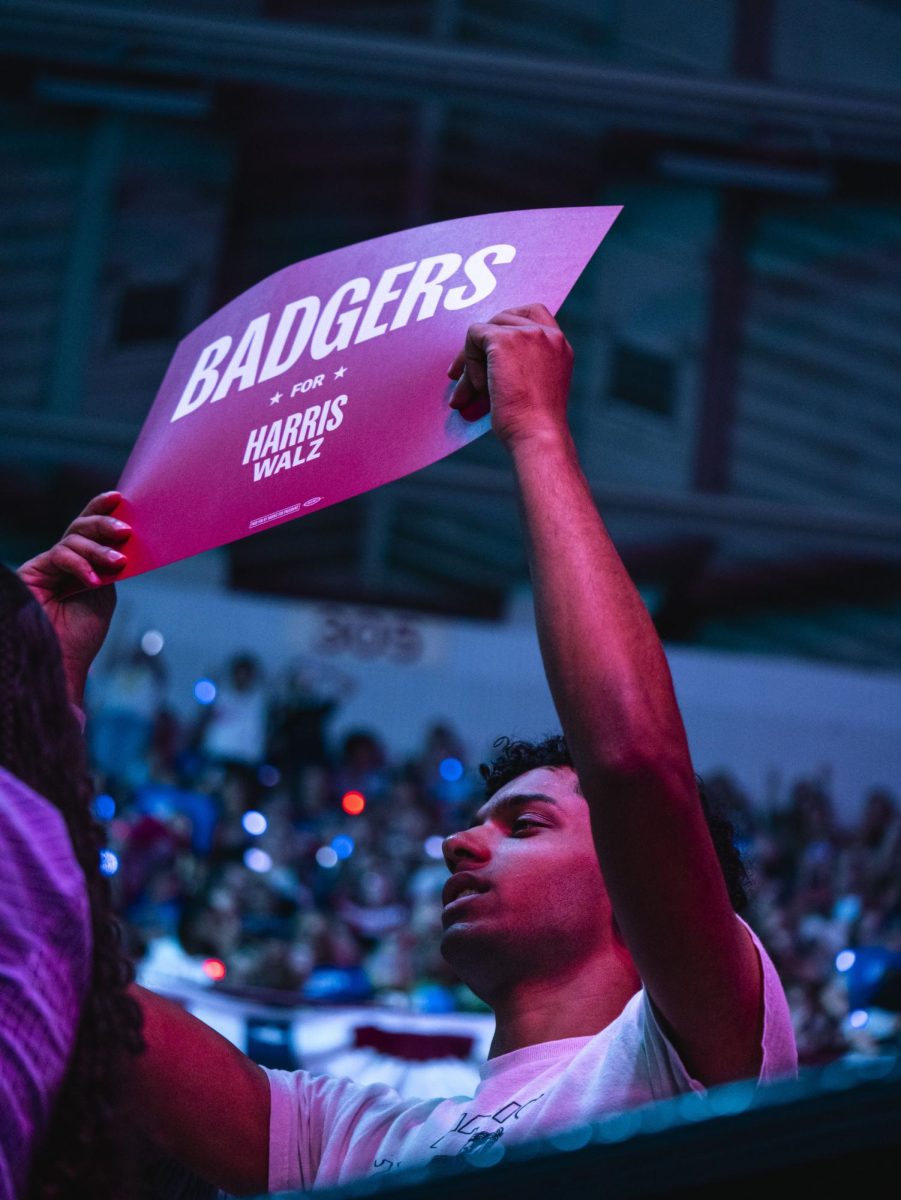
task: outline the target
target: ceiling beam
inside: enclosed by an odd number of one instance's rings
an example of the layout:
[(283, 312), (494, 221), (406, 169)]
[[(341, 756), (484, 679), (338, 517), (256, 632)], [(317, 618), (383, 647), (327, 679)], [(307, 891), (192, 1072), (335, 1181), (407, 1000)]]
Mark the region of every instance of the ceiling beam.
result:
[[(814, 542), (821, 552), (901, 561), (901, 519), (894, 516), (786, 504), (730, 494), (641, 489), (590, 481), (591, 490), (601, 511), (607, 517), (654, 521), (656, 529), (665, 526), (667, 536), (712, 537), (752, 534)], [(394, 486), (411, 501), (445, 496), (449, 504), (462, 491), (481, 495), (486, 502), (494, 495), (513, 496), (513, 480), (509, 470), (444, 460)]]
[(372, 91), (419, 100), (440, 97), (451, 101), (527, 103), (532, 109), (565, 107), (595, 120), (628, 122), (668, 132), (679, 126), (707, 137), (745, 137), (749, 128), (767, 127), (798, 146), (810, 147), (812, 126), (837, 156), (901, 158), (901, 100), (834, 89), (791, 86), (761, 80), (735, 79), (640, 70), (425, 39), (335, 30), (270, 19), (186, 15), (174, 12), (43, 0), (6, 0), (0, 10), (0, 42), (4, 54), (48, 62), (88, 65), (112, 71), (143, 71), (168, 76), (251, 83), (302, 90)]
[[(819, 549), (833, 553), (901, 561), (901, 521), (898, 517), (767, 501), (730, 494), (688, 493), (626, 487), (593, 481), (591, 485), (594, 497), (605, 516), (654, 521), (657, 528), (665, 524), (668, 536), (727, 537), (735, 533), (780, 536), (816, 542)], [(111, 483), (119, 475), (139, 431), (134, 425), (95, 418), (0, 411), (0, 462), (64, 465), (74, 460), (99, 472), (107, 472)], [(512, 475), (506, 470), (447, 459), (388, 486), (394, 502), (425, 503), (439, 499), (454, 511), (463, 494), (465, 501), (502, 499), (513, 508), (515, 498)]]

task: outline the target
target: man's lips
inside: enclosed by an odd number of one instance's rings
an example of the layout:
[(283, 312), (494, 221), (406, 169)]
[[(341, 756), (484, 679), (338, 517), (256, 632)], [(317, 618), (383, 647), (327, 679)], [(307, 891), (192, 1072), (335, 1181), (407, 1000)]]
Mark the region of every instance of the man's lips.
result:
[(487, 891), (487, 884), (474, 873), (460, 872), (451, 876), (444, 885), (442, 896), (442, 901), (445, 908), (470, 893), (479, 894)]

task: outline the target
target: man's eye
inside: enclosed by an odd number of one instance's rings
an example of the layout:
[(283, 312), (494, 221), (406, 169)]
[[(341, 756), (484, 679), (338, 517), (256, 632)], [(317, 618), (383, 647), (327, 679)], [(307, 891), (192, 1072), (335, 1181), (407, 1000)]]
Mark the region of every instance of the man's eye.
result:
[(532, 828), (539, 828), (543, 825), (540, 820), (530, 817), (519, 817), (514, 820), (510, 831), (514, 833), (526, 831)]

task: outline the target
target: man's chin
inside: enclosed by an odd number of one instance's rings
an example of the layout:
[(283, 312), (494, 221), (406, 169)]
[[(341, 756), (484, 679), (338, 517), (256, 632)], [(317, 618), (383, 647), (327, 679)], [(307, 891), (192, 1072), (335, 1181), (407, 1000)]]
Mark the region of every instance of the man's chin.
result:
[(452, 923), (445, 928), (441, 937), (440, 948), (442, 954), (449, 963), (458, 955), (462, 954), (468, 957), (473, 952), (479, 953), (485, 944), (486, 932), (478, 927), (477, 923), (461, 920)]
[(474, 973), (481, 974), (489, 963), (498, 960), (503, 941), (497, 934), (493, 934), (485, 922), (459, 920), (452, 923), (445, 929), (440, 942), (440, 951), (445, 960), (465, 982), (469, 983), (469, 976)]

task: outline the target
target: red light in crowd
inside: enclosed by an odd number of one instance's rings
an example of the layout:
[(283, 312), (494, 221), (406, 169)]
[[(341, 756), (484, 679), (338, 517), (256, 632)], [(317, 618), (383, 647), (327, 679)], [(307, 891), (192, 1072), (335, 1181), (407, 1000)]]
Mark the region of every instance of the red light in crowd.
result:
[(220, 981), (226, 976), (226, 966), (222, 961), (214, 958), (208, 958), (202, 965), (202, 969), (209, 978), (214, 981)]
[(348, 791), (342, 798), (341, 804), (344, 811), (350, 815), (358, 815), (362, 813), (366, 804), (365, 798), (362, 793), (355, 791)]

